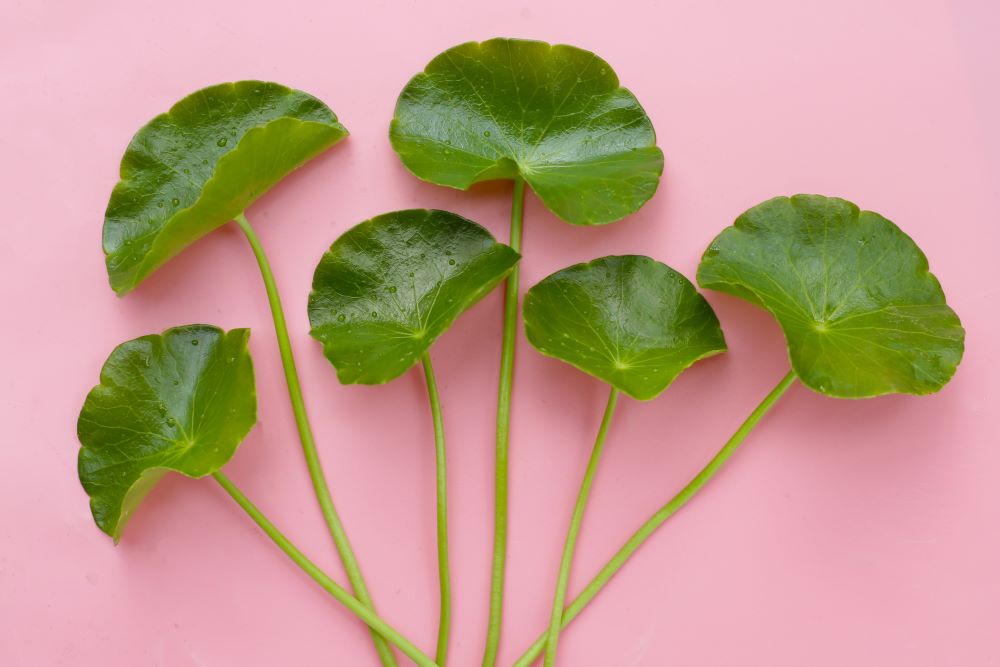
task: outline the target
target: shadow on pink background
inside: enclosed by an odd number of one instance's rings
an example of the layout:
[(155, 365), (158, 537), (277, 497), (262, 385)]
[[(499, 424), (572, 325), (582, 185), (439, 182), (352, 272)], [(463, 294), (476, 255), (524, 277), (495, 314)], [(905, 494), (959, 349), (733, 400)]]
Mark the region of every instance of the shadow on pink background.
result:
[[(139, 510), (118, 549), (94, 527), (75, 472), (77, 411), (111, 347), (122, 340), (190, 321), (252, 327), (261, 420), (226, 470), (296, 542), (339, 579), (344, 580), (313, 499), (299, 450), (264, 295), (251, 253), (236, 228), (223, 228), (192, 247), (123, 300), (107, 288), (99, 242), (102, 214), (125, 146), (135, 129), (193, 89), (221, 81), (260, 77), (303, 88), (331, 104), (353, 136), (279, 186), (250, 211), (278, 274), (308, 402), (333, 491), (383, 616), (431, 652), (437, 617), (432, 431), (418, 371), (382, 387), (342, 387), (308, 333), (305, 306), (312, 269), (325, 248), (346, 228), (377, 213), (414, 206), (454, 209), (506, 238), (510, 186), (493, 183), (463, 194), (418, 182), (403, 169), (387, 143), (387, 126), (398, 91), (433, 55), (457, 43), (500, 35), (532, 37), (590, 48), (609, 61), (653, 118), (667, 161), (660, 192), (639, 214), (612, 226), (583, 230), (562, 223), (528, 198), (523, 285), (568, 264), (612, 253), (644, 252), (693, 277), (700, 253), (715, 234), (746, 208), (776, 194), (811, 192), (844, 196), (897, 222), (921, 245), (968, 330), (968, 351), (954, 381), (938, 395), (837, 402), (796, 386), (706, 491), (656, 535), (563, 636), (561, 666), (1000, 666), (1000, 452), (997, 447), (996, 271), (1000, 218), (1000, 62), (998, 5), (981, 1), (546, 2), (140, 3), (6, 2), (0, 22), (0, 175), (6, 209), (0, 253), (3, 316), (0, 376), (0, 664), (6, 666), (376, 666), (365, 628), (297, 571), (211, 482), (168, 477)], [(710, 292), (732, 350), (697, 365), (655, 402), (624, 401), (594, 488), (570, 587), (575, 593), (639, 524), (697, 471), (788, 367), (780, 331), (767, 315), (740, 301)], [(508, 584), (501, 664), (509, 665), (545, 625), (566, 522), (605, 399), (605, 387), (565, 365), (539, 356), (521, 340), (515, 387)], [(448, 438), (455, 603), (453, 666), (478, 665), (484, 636), (492, 528), (492, 437), (499, 336), (498, 293), (468, 312), (432, 349), (442, 388)]]

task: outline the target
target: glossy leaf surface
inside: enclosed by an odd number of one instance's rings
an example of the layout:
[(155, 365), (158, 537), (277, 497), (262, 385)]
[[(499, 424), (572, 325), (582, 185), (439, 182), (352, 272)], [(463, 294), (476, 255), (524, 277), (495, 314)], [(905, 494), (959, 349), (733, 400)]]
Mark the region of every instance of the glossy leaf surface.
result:
[(391, 143), (408, 169), (421, 179), (463, 190), (480, 181), (515, 178), (519, 173), (548, 208), (565, 221), (585, 226), (616, 221), (639, 209), (655, 192), (663, 166), (662, 152), (656, 147), (653, 125), (632, 93), (621, 87), (613, 69), (596, 54), (571, 46), (515, 39), (493, 39), (485, 42), (461, 44), (437, 56), (400, 94), (390, 132)]
[(123, 343), (112, 352), (102, 368), (100, 383), (89, 392), (78, 420), (78, 436), (82, 446), (78, 460), (79, 477), (89, 497), (95, 523), (118, 542), (125, 523), (146, 494), (168, 470), (192, 477), (203, 477), (223, 467), (256, 420), (256, 402), (252, 364), (247, 347), (248, 329), (237, 329), (227, 332), (209, 325), (191, 325), (167, 330), (161, 335), (148, 335)]
[(927, 394), (940, 389), (951, 377), (963, 354), (964, 332), (956, 314), (946, 304), (944, 294), (936, 278), (929, 272), (927, 260), (913, 240), (887, 219), (844, 200), (814, 195), (773, 198), (745, 212), (713, 241), (699, 266), (698, 281), (703, 286), (732, 294), (767, 308), (777, 319), (785, 334), (793, 368), (804, 384), (821, 393), (837, 397), (860, 398), (889, 393)]
[(167, 260), (204, 235), (234, 218), (286, 175), (348, 134), (328, 107), (310, 95), (271, 82), (243, 81), (212, 86), (193, 93), (140, 129), (127, 148), (121, 163), (121, 179), (113, 191), (105, 214), (103, 245), (111, 287), (120, 295), (129, 291)]
[(496, 241), (488, 231), (476, 223), (446, 211), (416, 209), (388, 213), (359, 224), (338, 238), (323, 256), (315, 272), (308, 307), (313, 336), (323, 344), (325, 354), (335, 368), (342, 383), (380, 384), (399, 376), (417, 362), (434, 341), (463, 312), (494, 288), (516, 264), (520, 256), (509, 247)]
[(524, 318), (528, 340), (543, 354), (563, 360), (640, 400), (652, 399), (665, 389), (682, 371), (698, 360), (725, 351), (726, 345), (718, 321), (711, 307), (687, 279), (666, 265), (644, 256), (610, 256), (564, 269), (547, 277), (528, 291), (524, 301)]

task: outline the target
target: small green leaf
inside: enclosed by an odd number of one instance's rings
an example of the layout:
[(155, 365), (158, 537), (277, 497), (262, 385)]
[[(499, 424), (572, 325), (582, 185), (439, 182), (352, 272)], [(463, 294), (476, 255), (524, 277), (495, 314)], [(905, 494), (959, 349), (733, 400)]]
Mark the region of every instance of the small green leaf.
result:
[(576, 47), (523, 40), (499, 38), (480, 43), (469, 42), (443, 52), (409, 82), (400, 95), (390, 130), (391, 142), (406, 167), (420, 179), (463, 190), (480, 181), (515, 178), (519, 173), (551, 212), (574, 225), (594, 225), (616, 221), (638, 210), (655, 192), (663, 167), (663, 153), (656, 147), (653, 125), (632, 93), (621, 87), (611, 66), (594, 54)]
[(767, 309), (776, 317), (786, 336), (792, 366), (804, 384), (820, 393), (835, 397), (860, 398), (890, 393), (928, 394), (940, 389), (952, 376), (964, 352), (964, 331), (957, 316), (946, 304), (944, 294), (936, 278), (929, 272), (926, 258), (914, 242), (891, 221), (842, 199), (811, 195), (773, 198), (745, 212), (711, 243), (698, 269), (698, 284), (743, 298)]
[(648, 400), (657, 396), (684, 370), (698, 360), (725, 351), (726, 345), (719, 323), (711, 307), (687, 279), (666, 265), (644, 256), (610, 256), (561, 270), (542, 280), (527, 292), (524, 302), (524, 319), (528, 341), (543, 354), (560, 359), (640, 400)]
[(416, 363), (453, 321), (497, 285), (516, 264), (520, 256), (506, 245), (498, 243), (486, 229), (471, 221), (446, 211), (416, 209), (388, 213), (359, 224), (340, 236), (323, 256), (315, 272), (308, 307), (312, 336), (321, 342), (342, 383), (380, 384), (399, 376)]
[(89, 392), (78, 420), (78, 436), (82, 446), (78, 460), (79, 479), (90, 498), (91, 509), (97, 525), (117, 542), (128, 518), (149, 490), (169, 470), (196, 478), (208, 475), (225, 465), (256, 420), (256, 402), (252, 364), (247, 347), (248, 329), (237, 329), (227, 332), (209, 325), (190, 325), (167, 330), (161, 335), (148, 335), (124, 343), (115, 348), (102, 368), (100, 383)]
[(113, 191), (104, 217), (103, 244), (111, 287), (120, 295), (128, 292), (152, 272), (191, 243), (234, 218), (290, 172), (348, 134), (329, 107), (308, 94), (270, 82), (242, 81), (212, 86), (193, 93), (140, 129), (128, 146), (121, 163), (121, 179)]

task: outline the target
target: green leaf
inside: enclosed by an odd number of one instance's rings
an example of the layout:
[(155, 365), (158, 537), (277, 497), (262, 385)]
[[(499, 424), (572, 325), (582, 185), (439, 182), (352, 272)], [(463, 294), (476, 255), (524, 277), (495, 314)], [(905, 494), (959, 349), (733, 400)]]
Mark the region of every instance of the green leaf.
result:
[(105, 215), (103, 245), (111, 287), (120, 295), (128, 292), (152, 272), (191, 243), (234, 218), (290, 172), (348, 134), (329, 107), (308, 94), (270, 82), (242, 81), (211, 86), (193, 93), (140, 129), (128, 146), (121, 163), (121, 179), (113, 190)]
[(409, 82), (400, 95), (390, 130), (391, 142), (406, 167), (418, 177), (437, 184), (464, 189), (479, 181), (514, 178), (519, 174), (552, 212), (567, 222), (580, 225), (602, 224), (618, 220), (638, 210), (655, 192), (663, 166), (662, 152), (656, 147), (653, 126), (633, 94), (622, 87), (610, 66), (596, 55), (575, 47), (523, 40), (499, 38), (480, 43), (469, 42), (443, 52)]
[(648, 400), (657, 396), (684, 370), (698, 360), (725, 351), (726, 345), (719, 323), (711, 307), (686, 278), (669, 267), (648, 257), (631, 255), (606, 257), (558, 271), (532, 287), (524, 298), (524, 319), (528, 341), (543, 354), (560, 359), (640, 400)]
[(416, 209), (387, 213), (353, 227), (336, 240), (316, 268), (308, 306), (312, 336), (323, 344), (325, 355), (335, 367), (341, 383), (381, 384), (397, 377), (413, 366), (455, 319), (494, 288), (516, 264), (520, 256), (508, 246), (497, 242), (486, 229), (467, 219), (446, 211)]
[(819, 393), (835, 397), (860, 398), (890, 393), (928, 394), (938, 390), (951, 378), (963, 354), (964, 331), (956, 314), (946, 305), (944, 294), (936, 278), (929, 272), (926, 258), (914, 242), (893, 223), (874, 212), (862, 211), (850, 201), (814, 195), (773, 198), (745, 212), (712, 242), (697, 270), (700, 285), (744, 298), (771, 311), (784, 331), (792, 365), (802, 382)]
[(100, 383), (89, 392), (78, 420), (78, 436), (82, 446), (78, 460), (79, 479), (90, 498), (91, 511), (98, 526), (118, 543), (124, 525), (140, 501), (166, 472), (173, 471), (196, 478), (208, 475), (225, 465), (256, 420), (256, 402), (252, 364), (247, 347), (248, 329), (237, 329), (227, 332), (209, 325), (190, 325), (167, 330), (161, 335), (148, 335), (124, 343), (115, 348), (101, 370)]

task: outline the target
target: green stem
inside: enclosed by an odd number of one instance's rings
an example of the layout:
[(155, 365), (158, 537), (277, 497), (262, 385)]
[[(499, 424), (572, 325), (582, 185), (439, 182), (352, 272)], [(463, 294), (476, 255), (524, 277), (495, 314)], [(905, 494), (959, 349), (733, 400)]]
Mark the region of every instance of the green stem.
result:
[[(272, 315), (283, 368), (304, 455), (316, 496), (355, 595), (373, 613), (375, 608), (362, 576), (358, 563), (332, 499), (320, 461), (306, 410), (281, 302), (272, 270), (263, 248), (245, 216), (242, 212), (235, 219), (249, 242), (260, 268)], [(390, 647), (376, 632), (371, 633), (380, 659), (384, 667), (396, 667), (397, 663)]]
[(437, 519), (438, 562), (440, 591), (440, 611), (439, 626), (435, 661), (442, 667), (446, 664), (451, 621), (451, 587), (448, 548), (447, 492), (446, 469), (445, 440), (441, 407), (437, 386), (429, 353), (424, 353), (422, 360), (434, 428), (436, 461)]
[[(495, 498), (495, 519), (488, 629), (482, 667), (494, 667), (497, 659), (502, 618), (507, 535), (508, 489), (508, 453), (512, 380), (516, 340), (519, 288), (519, 269), (516, 265), (506, 280), (496, 428)], [(514, 179), (514, 185), (510, 232), (510, 247), (520, 253), (521, 249), (524, 195), (525, 183), (520, 175)]]
[(559, 570), (553, 604), (544, 660), (545, 667), (554, 667), (557, 647), (562, 624), (563, 611), (572, 560), (582, 520), (593, 479), (599, 462), (619, 395), (619, 389), (612, 387), (597, 437), (581, 485), (568, 530)]
[[(721, 468), (763, 417), (771, 409), (797, 378), (791, 370), (754, 410), (746, 420), (717, 454), (684, 488), (642, 525), (592, 580), (583, 591), (562, 613), (561, 627), (566, 627), (594, 598), (632, 555), (665, 521), (688, 502)], [(513, 667), (529, 667), (545, 648), (548, 636), (547, 631), (514, 663)]]
[(275, 543), (284, 552), (307, 574), (339, 602), (363, 621), (375, 632), (395, 645), (418, 665), (422, 667), (436, 667), (436, 663), (374, 613), (370, 608), (351, 596), (349, 592), (334, 581), (303, 554), (294, 544), (289, 541), (239, 489), (233, 482), (220, 471), (216, 471), (212, 475), (223, 488)]

